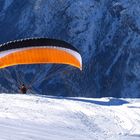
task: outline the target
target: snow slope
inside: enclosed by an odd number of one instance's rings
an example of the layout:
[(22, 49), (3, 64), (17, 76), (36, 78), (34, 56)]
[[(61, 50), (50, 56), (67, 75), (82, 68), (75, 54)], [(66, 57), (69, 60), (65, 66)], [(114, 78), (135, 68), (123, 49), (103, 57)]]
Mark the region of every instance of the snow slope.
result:
[(127, 99), (105, 98), (96, 99), (92, 98), (66, 98), (47, 96), (31, 95), (9, 94), (0, 94), (0, 140), (105, 140), (103, 139), (111, 140), (140, 140), (140, 99)]

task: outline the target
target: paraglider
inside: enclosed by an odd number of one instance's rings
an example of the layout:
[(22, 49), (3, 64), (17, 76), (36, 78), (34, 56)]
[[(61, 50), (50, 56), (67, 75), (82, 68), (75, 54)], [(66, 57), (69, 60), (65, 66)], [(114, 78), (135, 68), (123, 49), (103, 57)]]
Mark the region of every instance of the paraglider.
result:
[(13, 41), (0, 45), (0, 68), (5, 68), (10, 66), (30, 64), (65, 64), (73, 66), (82, 70), (82, 59), (80, 54), (78, 50), (70, 44), (64, 41), (59, 40), (55, 39), (41, 38), (34, 38), (32, 39), (25, 39)]
[(26, 94), (27, 90), (26, 86), (23, 84), (18, 88), (20, 89), (21, 93)]
[(40, 38), (38, 39), (31, 39), (19, 40), (15, 41), (0, 45), (0, 68), (3, 68), (15, 65), (28, 64), (54, 63), (59, 64), (68, 64), (76, 67), (81, 69), (82, 67), (82, 62), (81, 57), (77, 49), (75, 48), (71, 45), (63, 41), (58, 40), (54, 39)]

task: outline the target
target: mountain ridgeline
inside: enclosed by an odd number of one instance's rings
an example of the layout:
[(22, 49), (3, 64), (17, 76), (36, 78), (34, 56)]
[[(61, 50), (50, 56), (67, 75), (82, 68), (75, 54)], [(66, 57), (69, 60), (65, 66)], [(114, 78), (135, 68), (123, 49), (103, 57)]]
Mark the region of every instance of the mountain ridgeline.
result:
[(140, 97), (140, 18), (139, 14), (140, 8), (139, 0), (85, 0), (53, 0), (49, 1), (45, 0), (24, 0), (20, 1), (16, 0), (0, 0), (0, 43), (4, 43), (13, 40), (35, 37), (45, 37), (63, 40), (68, 42), (77, 48), (81, 54), (83, 59), (83, 70), (81, 71), (75, 68), (65, 65), (31, 65), (11, 67), (0, 70), (0, 92), (18, 92), (18, 78), (28, 84), (31, 82), (35, 74), (38, 74), (36, 81), (33, 86), (33, 90), (40, 94), (45, 94), (67, 96), (101, 97), (109, 96), (118, 97)]

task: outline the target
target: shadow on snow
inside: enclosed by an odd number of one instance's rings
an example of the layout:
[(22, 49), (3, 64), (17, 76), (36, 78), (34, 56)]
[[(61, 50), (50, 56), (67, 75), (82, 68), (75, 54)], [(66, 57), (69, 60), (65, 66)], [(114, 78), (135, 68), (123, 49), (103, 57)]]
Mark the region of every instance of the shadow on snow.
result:
[[(87, 99), (89, 98), (83, 98), (69, 97), (55, 96), (40, 95), (39, 94), (25, 94), (29, 96), (30, 95), (30, 96), (34, 95), (40, 97), (51, 99), (67, 100), (73, 101), (77, 101), (86, 103), (90, 103), (98, 105), (107, 106), (119, 106), (124, 104), (128, 104), (129, 102), (125, 100), (118, 98), (106, 98), (110, 101), (100, 101), (95, 99), (97, 99), (99, 98), (95, 98), (91, 99), (93, 98)], [(101, 98), (98, 99), (102, 99), (103, 98)], [(131, 106), (130, 107), (131, 109)]]
[(124, 104), (128, 104), (129, 102), (125, 100), (118, 98), (108, 98), (109, 101), (99, 101), (92, 99), (85, 98), (85, 99), (78, 98), (72, 97), (66, 97), (56, 96), (52, 96), (40, 95), (43, 97), (48, 98), (55, 99), (66, 100), (64, 99), (72, 101), (78, 101), (86, 103), (91, 103), (99, 105), (108, 106), (119, 106)]

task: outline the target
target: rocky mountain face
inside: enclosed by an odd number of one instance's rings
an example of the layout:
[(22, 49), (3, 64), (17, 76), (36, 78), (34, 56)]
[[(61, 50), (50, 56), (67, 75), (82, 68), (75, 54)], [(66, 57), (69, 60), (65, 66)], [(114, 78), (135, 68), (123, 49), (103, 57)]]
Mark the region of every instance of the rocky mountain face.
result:
[(0, 0), (0, 44), (11, 40), (34, 37), (45, 37), (65, 40), (75, 46), (81, 53), (83, 60), (83, 71), (80, 71), (72, 67), (68, 66), (45, 65), (33, 66), (17, 66), (0, 70), (0, 92), (14, 92), (18, 90), (17, 85), (16, 85), (18, 77), (27, 83), (30, 83), (36, 73), (38, 73), (37, 79), (33, 87), (36, 92), (46, 94), (68, 96), (102, 97), (106, 96), (123, 97), (140, 97), (140, 15), (139, 17), (140, 9), (140, 0), (64, 0), (21, 0), (23, 1), (15, 0)]

